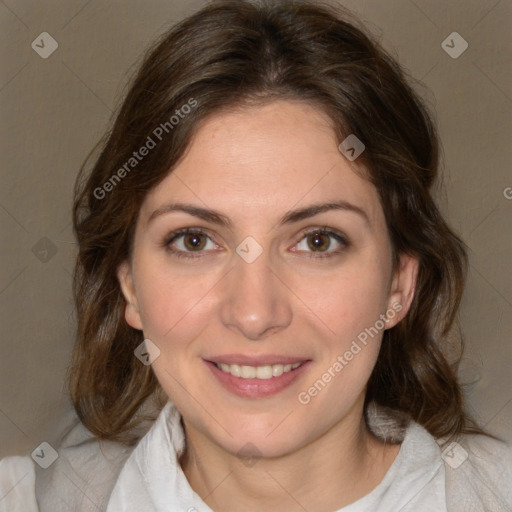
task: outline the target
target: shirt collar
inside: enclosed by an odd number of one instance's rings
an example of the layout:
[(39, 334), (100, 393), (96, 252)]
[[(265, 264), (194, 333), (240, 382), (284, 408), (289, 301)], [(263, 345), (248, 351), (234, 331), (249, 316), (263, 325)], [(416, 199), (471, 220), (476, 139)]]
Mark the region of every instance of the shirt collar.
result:
[[(106, 512), (123, 512), (143, 510), (149, 512), (162, 512), (172, 510), (181, 510), (189, 512), (213, 512), (192, 489), (179, 463), (179, 456), (183, 453), (185, 446), (185, 437), (180, 413), (170, 400), (163, 408), (152, 427), (140, 441), (126, 462), (113, 489)], [(374, 428), (380, 426), (380, 434), (387, 438), (402, 435), (403, 439), (399, 454), (378, 487), (364, 497), (340, 511), (363, 510), (358, 507), (379, 497), (379, 511), (398, 510), (409, 511), (408, 503), (417, 501), (424, 493), (430, 493), (429, 505), (432, 505), (432, 490), (437, 501), (435, 510), (441, 512), (446, 511), (446, 502), (444, 498), (444, 466), (442, 462), (440, 449), (434, 438), (420, 425), (411, 420), (406, 429), (396, 429), (396, 424), (384, 422), (385, 415), (378, 417), (378, 409), (374, 409), (371, 414), (371, 420)], [(416, 506), (413, 511), (419, 512), (423, 509)]]

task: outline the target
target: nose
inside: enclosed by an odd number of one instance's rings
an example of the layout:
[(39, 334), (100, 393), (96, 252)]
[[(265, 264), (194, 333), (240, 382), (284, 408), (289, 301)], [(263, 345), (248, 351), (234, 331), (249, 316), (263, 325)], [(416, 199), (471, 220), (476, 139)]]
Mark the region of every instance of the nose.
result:
[(237, 331), (249, 340), (256, 341), (264, 339), (271, 334), (286, 328), (292, 321), (292, 310), (290, 300), (291, 292), (270, 267), (264, 252), (253, 263), (248, 263), (241, 258), (237, 256), (233, 268), (223, 281), (224, 288), (222, 292), (223, 298), (220, 305), (220, 315), (222, 323), (227, 327)]

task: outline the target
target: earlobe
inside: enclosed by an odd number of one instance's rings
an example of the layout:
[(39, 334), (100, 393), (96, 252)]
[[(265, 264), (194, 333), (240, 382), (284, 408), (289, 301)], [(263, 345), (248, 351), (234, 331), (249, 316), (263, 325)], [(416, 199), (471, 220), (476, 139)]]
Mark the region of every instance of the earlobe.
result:
[(405, 317), (411, 306), (415, 294), (419, 265), (418, 258), (404, 254), (403, 253), (400, 257), (400, 264), (393, 277), (388, 302), (388, 311), (393, 311), (393, 315), (387, 315), (386, 328), (390, 328), (396, 325)]
[(124, 260), (119, 266), (117, 270), (117, 276), (120, 286), (122, 292), (126, 302), (125, 309), (125, 321), (133, 328), (143, 330), (141, 317), (130, 267), (128, 262)]

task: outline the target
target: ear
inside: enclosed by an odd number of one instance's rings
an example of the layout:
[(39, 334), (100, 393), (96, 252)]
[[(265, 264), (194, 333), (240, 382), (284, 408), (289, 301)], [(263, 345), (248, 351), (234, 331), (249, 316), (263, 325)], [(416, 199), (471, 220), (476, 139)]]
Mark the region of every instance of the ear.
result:
[(125, 261), (119, 265), (117, 271), (117, 277), (123, 294), (126, 301), (125, 312), (125, 318), (127, 323), (132, 327), (136, 329), (143, 330), (142, 323), (138, 302), (136, 296), (135, 289), (131, 272), (130, 266), (128, 261)]
[(386, 329), (393, 327), (399, 323), (406, 315), (410, 308), (415, 293), (419, 266), (418, 258), (404, 254), (399, 257), (399, 265), (393, 276), (388, 301), (388, 312), (393, 314), (386, 314)]

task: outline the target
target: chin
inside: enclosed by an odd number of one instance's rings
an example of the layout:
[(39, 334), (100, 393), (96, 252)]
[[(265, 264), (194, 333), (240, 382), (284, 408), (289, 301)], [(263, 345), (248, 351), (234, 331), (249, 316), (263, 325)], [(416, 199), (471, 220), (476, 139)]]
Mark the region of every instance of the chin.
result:
[(283, 415), (279, 415), (279, 418), (272, 418), (272, 421), (256, 421), (254, 415), (245, 422), (229, 423), (228, 430), (229, 434), (222, 429), (216, 428), (216, 432), (211, 432), (210, 435), (216, 444), (226, 451), (242, 459), (246, 457), (253, 458), (271, 458), (280, 457), (293, 452), (305, 445), (315, 436), (311, 433), (304, 432), (298, 429), (296, 424), (288, 423), (286, 419), (283, 423)]

